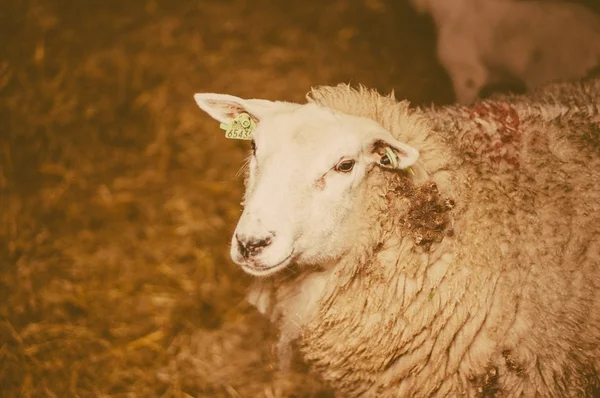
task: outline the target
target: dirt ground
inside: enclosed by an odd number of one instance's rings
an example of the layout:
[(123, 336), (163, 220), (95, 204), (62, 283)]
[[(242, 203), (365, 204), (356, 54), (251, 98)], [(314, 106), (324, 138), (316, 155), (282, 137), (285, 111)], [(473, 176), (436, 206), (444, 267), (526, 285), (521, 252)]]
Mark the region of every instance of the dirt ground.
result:
[(447, 76), (434, 59), (434, 30), (429, 20), (419, 17), (401, 0), (270, 1), (266, 0), (127, 1), (3, 0), (0, 10), (0, 397), (278, 397), (331, 396), (331, 392), (300, 363), (288, 374), (277, 373), (271, 347), (275, 332), (243, 299), (249, 280), (229, 259), (228, 242), (240, 212), (241, 178), (236, 175), (248, 150), (248, 143), (226, 140), (217, 123), (201, 112), (192, 100), (194, 92), (216, 92), (248, 97), (301, 101), (311, 86), (348, 82), (373, 87), (419, 104), (444, 103), (453, 99)]

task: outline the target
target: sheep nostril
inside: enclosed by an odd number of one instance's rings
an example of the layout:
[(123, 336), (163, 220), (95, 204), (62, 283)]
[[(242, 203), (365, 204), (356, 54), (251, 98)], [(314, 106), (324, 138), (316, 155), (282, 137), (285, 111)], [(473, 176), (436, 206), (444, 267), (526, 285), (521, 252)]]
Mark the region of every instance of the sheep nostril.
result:
[(269, 246), (272, 241), (272, 237), (259, 238), (255, 238), (251, 237), (247, 238), (236, 235), (236, 239), (238, 244), (238, 248), (240, 253), (244, 258), (248, 258), (257, 254), (265, 247)]
[(258, 240), (251, 245), (255, 247), (257, 248), (260, 248), (268, 246), (271, 242), (271, 238), (269, 237), (266, 238)]
[(245, 243), (246, 250), (248, 251), (250, 255), (254, 255), (259, 253), (263, 248), (268, 246), (271, 242), (271, 237), (266, 237), (268, 238), (258, 239), (252, 239)]
[(235, 238), (236, 238), (238, 249), (238, 250), (242, 257), (247, 258), (248, 256), (248, 252), (243, 242), (237, 234), (236, 234)]

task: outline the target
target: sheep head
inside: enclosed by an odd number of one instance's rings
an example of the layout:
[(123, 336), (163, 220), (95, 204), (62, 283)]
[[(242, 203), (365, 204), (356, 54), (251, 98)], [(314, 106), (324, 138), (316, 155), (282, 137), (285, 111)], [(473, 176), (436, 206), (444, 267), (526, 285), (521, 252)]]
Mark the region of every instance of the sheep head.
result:
[(353, 237), (357, 232), (355, 218), (363, 196), (365, 176), (375, 167), (402, 169), (408, 168), (417, 160), (419, 153), (416, 149), (397, 140), (380, 125), (371, 119), (349, 115), (311, 103), (305, 105), (252, 99), (248, 100), (221, 94), (195, 94), (198, 106), (219, 122), (229, 123), (242, 113), (246, 113), (257, 123), (252, 135), (252, 152), (250, 156), (243, 211), (231, 241), (231, 257), (245, 272), (257, 276), (271, 275), (293, 263), (299, 266), (324, 264), (340, 257), (353, 245)]

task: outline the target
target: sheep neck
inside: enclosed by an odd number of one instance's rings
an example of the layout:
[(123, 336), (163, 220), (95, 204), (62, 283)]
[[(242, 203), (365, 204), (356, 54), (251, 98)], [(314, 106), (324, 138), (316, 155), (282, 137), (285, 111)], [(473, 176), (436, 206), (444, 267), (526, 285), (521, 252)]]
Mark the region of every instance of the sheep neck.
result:
[[(351, 390), (356, 386), (365, 386), (369, 384), (355, 382), (370, 371), (361, 368), (362, 364), (377, 364), (381, 371), (396, 364), (399, 357), (405, 355), (410, 360), (399, 365), (422, 363), (427, 347), (418, 347), (422, 343), (421, 336), (447, 326), (447, 315), (443, 305), (439, 305), (439, 312), (421, 312), (432, 300), (446, 300), (437, 289), (445, 282), (445, 275), (456, 271), (450, 268), (451, 258), (442, 254), (448, 252), (447, 247), (452, 238), (448, 237), (452, 205), (441, 196), (433, 183), (428, 182), (419, 186), (414, 184), (409, 176), (399, 173), (375, 170), (368, 182), (370, 194), (364, 205), (365, 213), (362, 219), (371, 221), (368, 238), (336, 263), (332, 286), (326, 286), (315, 310), (315, 316), (304, 325), (301, 342), (301, 349), (305, 357), (319, 372), (336, 381), (338, 388), (349, 395), (358, 395), (366, 392)], [(355, 370), (353, 375), (336, 376), (336, 370), (348, 368), (350, 362)], [(460, 286), (441, 290), (450, 291), (460, 297), (466, 289), (466, 285), (459, 282)], [(395, 352), (370, 349), (374, 346), (394, 347)], [(432, 326), (431, 332), (424, 332), (427, 326)], [(463, 281), (460, 276), (453, 281)], [(375, 329), (368, 325), (379, 325)]]

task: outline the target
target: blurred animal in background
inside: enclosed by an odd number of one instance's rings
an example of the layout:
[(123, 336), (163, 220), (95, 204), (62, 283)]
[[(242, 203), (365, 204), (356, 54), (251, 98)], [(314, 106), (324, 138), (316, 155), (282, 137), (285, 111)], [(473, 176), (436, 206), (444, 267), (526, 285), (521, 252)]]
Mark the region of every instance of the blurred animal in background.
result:
[(231, 241), (231, 258), (246, 272), (257, 277), (247, 299), (280, 327), (277, 351), (284, 367), (290, 360), (294, 340), (308, 363), (344, 397), (535, 397), (597, 397), (600, 392), (600, 149), (600, 80), (549, 85), (526, 96), (502, 96), (468, 107), (457, 105), (421, 110), (366, 89), (354, 89), (345, 85), (312, 89), (305, 104), (239, 98), (222, 94), (196, 94), (197, 105), (221, 123), (230, 138), (252, 139), (242, 213)]
[(549, 82), (577, 79), (587, 76), (600, 65), (600, 16), (591, 9), (582, 5), (567, 2), (534, 0), (409, 0), (417, 11), (431, 15), (437, 28), (437, 57), (450, 76), (457, 99), (462, 105), (471, 103), (485, 91), (489, 92), (501, 87), (521, 91), (534, 88)]

